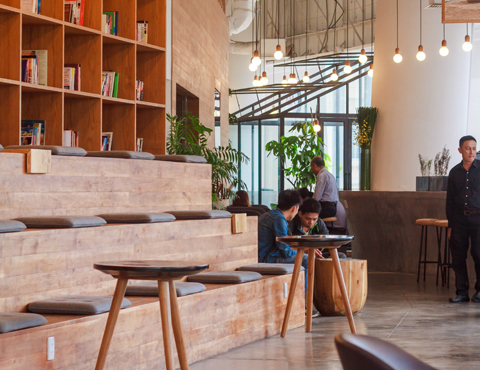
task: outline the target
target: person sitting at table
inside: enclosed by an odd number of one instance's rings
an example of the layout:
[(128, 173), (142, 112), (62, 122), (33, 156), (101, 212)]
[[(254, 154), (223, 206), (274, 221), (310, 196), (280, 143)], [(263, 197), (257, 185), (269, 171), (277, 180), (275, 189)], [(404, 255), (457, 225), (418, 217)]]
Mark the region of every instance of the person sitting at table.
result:
[(239, 190), (236, 192), (236, 196), (234, 199), (232, 203), (232, 206), (246, 207), (250, 207), (251, 205), (249, 201), (249, 197), (247, 192), (243, 190)]

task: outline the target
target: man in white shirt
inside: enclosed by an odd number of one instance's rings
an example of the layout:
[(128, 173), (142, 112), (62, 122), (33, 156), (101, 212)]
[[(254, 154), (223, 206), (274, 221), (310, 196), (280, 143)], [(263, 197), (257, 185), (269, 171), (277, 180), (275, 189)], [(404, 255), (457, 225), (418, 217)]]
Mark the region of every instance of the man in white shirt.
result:
[(310, 165), (313, 172), (316, 176), (316, 184), (313, 196), (314, 199), (320, 202), (322, 209), (319, 217), (321, 218), (334, 217), (337, 213), (337, 205), (339, 200), (336, 179), (325, 167), (325, 162), (323, 158), (319, 156), (315, 156), (311, 161)]

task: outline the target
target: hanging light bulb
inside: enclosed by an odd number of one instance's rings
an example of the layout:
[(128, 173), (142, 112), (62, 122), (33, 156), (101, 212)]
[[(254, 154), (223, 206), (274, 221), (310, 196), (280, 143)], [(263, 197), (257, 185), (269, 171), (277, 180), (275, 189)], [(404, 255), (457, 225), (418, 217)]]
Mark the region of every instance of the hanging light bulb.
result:
[(395, 54), (393, 58), (393, 59), (395, 63), (399, 63), (402, 62), (403, 58), (400, 53), (400, 49), (398, 48), (395, 49)]
[(285, 75), (283, 76), (282, 85), (287, 85), (288, 83), (288, 81)]
[(252, 85), (256, 87), (257, 85), (258, 87), (258, 79), (256, 74), (252, 83)]
[(313, 123), (313, 127), (314, 131), (318, 133), (321, 129), (321, 127), (318, 120), (316, 118)]
[(274, 54), (274, 58), (277, 60), (279, 60), (283, 58), (283, 52), (281, 51), (281, 47), (282, 46), (278, 45), (276, 46), (276, 50)]
[(308, 83), (310, 80), (309, 76), (307, 71), (306, 70), (304, 74), (303, 81), (304, 83)]
[(442, 40), (442, 45), (440, 49), (439, 50), (440, 55), (443, 56), (447, 56), (449, 53), (449, 49), (447, 48), (447, 44), (446, 40)]
[(465, 41), (462, 46), (462, 49), (467, 52), (471, 51), (473, 47), (471, 42), (470, 41), (470, 36), (468, 35), (465, 36)]
[(254, 53), (253, 60), (252, 58), (252, 63), (256, 65), (257, 66), (259, 66), (261, 63), (261, 59), (260, 59), (258, 50), (255, 50)]
[(262, 86), (266, 85), (268, 84), (268, 80), (266, 71), (265, 70), (262, 74), (261, 80), (260, 80), (262, 84)]
[(423, 50), (423, 46), (421, 45), (419, 45), (417, 54), (416, 55), (417, 60), (422, 61), (424, 61), (426, 57), (426, 55)]
[(298, 82), (296, 78), (296, 75), (293, 73), (291, 73), (289, 77), (288, 82), (290, 84), (296, 84)]
[(365, 63), (368, 59), (365, 53), (365, 49), (362, 48), (361, 51), (361, 53), (359, 57), (359, 62), (361, 63)]
[(373, 63), (372, 65), (371, 63), (370, 68), (368, 72), (368, 76), (372, 78), (373, 76), (373, 70), (374, 72), (373, 67)]
[(331, 80), (333, 81), (337, 81), (339, 77), (338, 76), (337, 71), (338, 70), (334, 69), (331, 76)]
[(256, 71), (258, 66), (257, 65), (253, 63), (253, 58), (251, 58), (251, 62), (249, 66), (249, 70), (253, 72), (254, 71)]
[(347, 75), (348, 74), (352, 72), (351, 64), (350, 66), (350, 62), (348, 59), (345, 63), (344, 71)]

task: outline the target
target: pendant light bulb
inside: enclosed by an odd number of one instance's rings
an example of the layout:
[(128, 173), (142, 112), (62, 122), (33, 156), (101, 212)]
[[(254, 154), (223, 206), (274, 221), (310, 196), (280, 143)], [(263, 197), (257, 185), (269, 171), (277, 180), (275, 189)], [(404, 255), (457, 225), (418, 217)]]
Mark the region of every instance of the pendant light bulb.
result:
[(421, 45), (419, 45), (417, 54), (416, 55), (417, 60), (420, 61), (424, 61), (426, 57), (426, 55), (423, 50), (423, 46)]
[(318, 120), (316, 118), (313, 123), (313, 128), (316, 133), (318, 133), (321, 129), (321, 127)]
[(290, 84), (296, 84), (298, 82), (294, 73), (291, 73), (289, 77), (288, 82)]
[(359, 57), (359, 62), (363, 64), (364, 63), (368, 60), (368, 59), (365, 53), (365, 49), (362, 48), (361, 51), (361, 53)]
[(344, 71), (347, 75), (348, 74), (352, 72), (351, 64), (350, 66), (350, 62), (348, 59), (345, 63)]
[(473, 46), (470, 40), (470, 36), (468, 35), (465, 36), (465, 41), (462, 46), (462, 49), (467, 52), (471, 51), (473, 47)]
[(266, 85), (268, 84), (268, 80), (266, 71), (265, 70), (262, 74), (261, 80), (260, 80), (262, 84), (262, 86)]
[(251, 62), (249, 66), (249, 70), (253, 72), (256, 71), (258, 66), (257, 65), (253, 63), (253, 58), (251, 58)]
[(337, 81), (339, 77), (338, 76), (337, 71), (338, 70), (334, 69), (331, 76), (331, 80), (333, 81)]
[(368, 72), (368, 76), (372, 78), (373, 78), (373, 70), (374, 72), (373, 67), (373, 63), (372, 65), (371, 63), (370, 68)]
[(288, 81), (285, 75), (283, 76), (282, 85), (287, 85), (288, 83)]
[(261, 59), (260, 59), (258, 50), (255, 50), (254, 53), (253, 60), (252, 58), (252, 63), (256, 65), (257, 66), (259, 66), (261, 63)]
[(274, 54), (274, 58), (277, 60), (281, 60), (283, 57), (283, 52), (281, 51), (281, 47), (282, 46), (278, 45), (276, 46), (276, 50)]
[(449, 49), (447, 48), (447, 44), (446, 40), (443, 40), (442, 42), (442, 46), (439, 50), (440, 55), (443, 56), (447, 56), (449, 53)]
[(252, 85), (256, 87), (257, 85), (258, 87), (258, 79), (256, 74), (252, 83)]
[(398, 48), (395, 49), (395, 54), (393, 58), (393, 59), (395, 63), (399, 63), (402, 62), (403, 58), (400, 53), (400, 49)]
[(306, 70), (303, 78), (303, 82), (305, 83), (308, 83), (310, 80), (309, 76), (307, 71)]

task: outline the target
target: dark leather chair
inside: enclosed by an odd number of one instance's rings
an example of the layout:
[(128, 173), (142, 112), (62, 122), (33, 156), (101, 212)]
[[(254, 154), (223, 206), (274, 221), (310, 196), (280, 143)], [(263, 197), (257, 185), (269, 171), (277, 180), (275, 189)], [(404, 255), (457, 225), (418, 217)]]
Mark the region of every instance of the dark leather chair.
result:
[(335, 342), (344, 370), (434, 370), (436, 369), (428, 365), (396, 346), (383, 340), (368, 336), (348, 334), (340, 334), (335, 337)]
[(258, 210), (251, 207), (227, 206), (227, 211), (233, 214), (244, 213), (248, 214), (246, 215), (249, 216), (255, 216), (259, 217), (261, 216), (261, 212)]
[(268, 212), (271, 210), (268, 206), (267, 206), (259, 204), (257, 205), (251, 205), (251, 207), (256, 208), (260, 208), (264, 210), (265, 212), (263, 213)]

